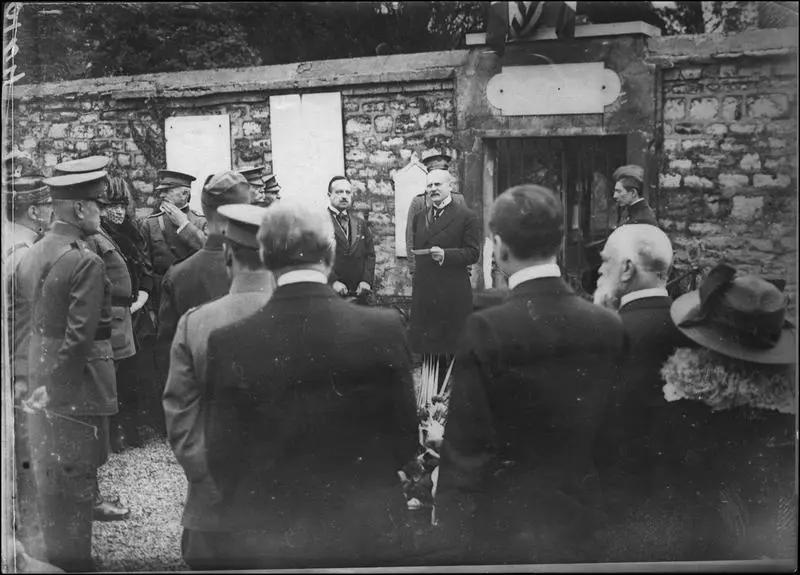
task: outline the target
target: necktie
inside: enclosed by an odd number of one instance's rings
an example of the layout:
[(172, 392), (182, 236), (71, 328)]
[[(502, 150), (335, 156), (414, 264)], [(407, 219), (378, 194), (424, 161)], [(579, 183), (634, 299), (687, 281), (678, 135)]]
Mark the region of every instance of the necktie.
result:
[(345, 235), (349, 240), (349, 226), (348, 217), (345, 212), (340, 212), (337, 216), (337, 220)]
[(440, 208), (433, 207), (433, 221), (437, 221), (440, 217), (441, 216), (444, 209), (444, 207)]

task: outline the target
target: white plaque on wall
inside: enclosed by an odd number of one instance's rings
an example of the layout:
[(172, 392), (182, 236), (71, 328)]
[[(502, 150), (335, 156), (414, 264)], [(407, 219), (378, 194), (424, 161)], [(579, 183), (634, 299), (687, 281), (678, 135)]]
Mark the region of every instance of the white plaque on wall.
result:
[(196, 212), (202, 212), (200, 198), (204, 181), (208, 175), (231, 169), (230, 125), (228, 114), (219, 115), (189, 116), (168, 117), (165, 121), (166, 155), (167, 169), (190, 174), (197, 179), (192, 183), (190, 205)]
[(333, 176), (344, 175), (344, 152), (341, 96), (339, 92), (327, 93), (295, 94), (270, 96), (270, 117), (273, 172), (282, 188), (281, 197), (296, 199), (308, 205), (328, 206), (327, 185)]
[(407, 257), (406, 234), (407, 218), (410, 205), (415, 196), (425, 191), (427, 172), (423, 165), (413, 159), (403, 168), (393, 174), (395, 196), (395, 235), (396, 257)]
[(580, 114), (603, 113), (604, 107), (614, 102), (620, 96), (621, 88), (619, 76), (612, 70), (605, 68), (602, 62), (591, 63), (539, 65), (531, 66), (512, 66), (504, 67), (501, 73), (491, 78), (487, 85), (487, 98), (492, 105), (500, 110), (500, 114), (505, 116), (538, 115)]

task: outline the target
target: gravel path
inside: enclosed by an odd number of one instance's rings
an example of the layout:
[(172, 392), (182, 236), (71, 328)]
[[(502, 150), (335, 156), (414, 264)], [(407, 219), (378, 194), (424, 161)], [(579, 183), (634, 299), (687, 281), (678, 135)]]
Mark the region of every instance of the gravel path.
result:
[(154, 438), (143, 447), (129, 449), (119, 454), (111, 454), (108, 462), (100, 469), (99, 476), (101, 493), (109, 499), (119, 496), (123, 505), (131, 509), (131, 516), (125, 521), (93, 522), (93, 552), (99, 570), (120, 572), (141, 571), (169, 571), (188, 570), (188, 566), (182, 560), (180, 547), (182, 528), (180, 522), (187, 489), (186, 479), (166, 440)]

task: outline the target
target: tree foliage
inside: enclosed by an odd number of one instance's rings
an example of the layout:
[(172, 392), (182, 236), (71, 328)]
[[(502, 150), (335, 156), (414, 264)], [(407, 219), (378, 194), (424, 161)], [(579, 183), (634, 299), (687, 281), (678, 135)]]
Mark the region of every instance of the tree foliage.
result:
[[(24, 3), (20, 16), (18, 70), (26, 72), (25, 83), (185, 70), (269, 65), (303, 61), (454, 49), (464, 46), (465, 32), (485, 30), (487, 2), (469, 1), (405, 2), (210, 2)], [(594, 23), (642, 20), (660, 27), (665, 34), (703, 32), (701, 2), (676, 2), (673, 10), (654, 9), (652, 2), (634, 2), (578, 2), (578, 16)]]

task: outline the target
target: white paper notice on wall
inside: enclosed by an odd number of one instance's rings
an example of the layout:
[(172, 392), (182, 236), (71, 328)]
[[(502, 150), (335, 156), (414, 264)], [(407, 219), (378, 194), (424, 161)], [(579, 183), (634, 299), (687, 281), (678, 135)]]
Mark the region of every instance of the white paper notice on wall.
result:
[(412, 161), (393, 175), (395, 198), (395, 241), (397, 257), (407, 257), (406, 232), (408, 212), (411, 202), (415, 196), (425, 191), (427, 169), (413, 158)]
[(202, 211), (200, 202), (203, 183), (208, 175), (231, 169), (230, 119), (226, 113), (222, 115), (188, 116), (169, 117), (165, 121), (166, 153), (167, 169), (190, 174), (196, 178), (192, 185), (191, 207), (198, 212)]
[(270, 116), (273, 172), (281, 186), (281, 196), (321, 207), (328, 205), (327, 184), (334, 175), (344, 175), (344, 153), (341, 96), (339, 92), (330, 93), (294, 94), (270, 97)]
[(589, 63), (540, 65), (532, 66), (506, 66), (501, 72), (490, 79), (486, 87), (487, 98), (492, 105), (500, 110), (501, 115), (511, 116), (603, 113), (604, 107), (614, 102), (621, 94), (621, 85), (619, 77), (613, 70), (606, 69), (602, 62)]

